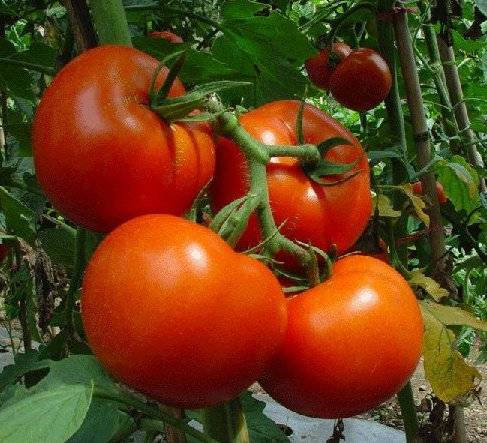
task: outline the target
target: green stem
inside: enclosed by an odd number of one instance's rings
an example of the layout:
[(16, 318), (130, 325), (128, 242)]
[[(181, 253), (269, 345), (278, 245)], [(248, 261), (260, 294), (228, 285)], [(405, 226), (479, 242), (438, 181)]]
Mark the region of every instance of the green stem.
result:
[(121, 0), (90, 0), (90, 6), (92, 13), (94, 25), (98, 35), (99, 44), (115, 44), (119, 45), (132, 46), (129, 28), (122, 2)]
[(5, 65), (18, 66), (30, 70), (44, 74), (52, 76), (56, 74), (56, 69), (52, 68), (46, 66), (14, 59), (10, 58), (0, 57), (0, 63)]
[(419, 424), (417, 418), (416, 408), (415, 406), (412, 388), (409, 381), (402, 389), (398, 394), (398, 400), (401, 408), (401, 412), (403, 420), (405, 427), (406, 438), (408, 442), (412, 442), (417, 435), (419, 428)]
[(293, 146), (280, 145), (266, 146), (266, 150), (270, 157), (292, 157), (301, 159), (306, 162), (309, 161), (319, 161), (321, 157), (317, 148), (316, 145), (308, 144), (303, 144), (299, 145), (291, 145)]
[(245, 417), (241, 407), (240, 400), (237, 398), (222, 404), (205, 409), (204, 414), (204, 429), (207, 434), (221, 443), (247, 443), (250, 441)]
[(148, 404), (127, 392), (106, 390), (96, 385), (93, 392), (94, 397), (111, 401), (124, 405), (130, 408), (135, 408), (150, 419), (141, 419), (141, 427), (150, 430), (157, 430), (161, 432), (165, 431), (164, 423), (170, 425), (183, 431), (188, 435), (196, 439), (201, 442), (208, 443), (219, 443), (212, 438), (192, 427), (188, 425), (183, 421), (163, 412), (160, 408)]
[(331, 28), (329, 35), (328, 41), (331, 45), (334, 39), (336, 34), (341, 27), (347, 20), (349, 18), (358, 11), (363, 9), (367, 9), (373, 13), (375, 13), (377, 9), (377, 5), (373, 2), (361, 2), (348, 9), (342, 14), (341, 14), (337, 20), (332, 23)]
[(69, 334), (73, 334), (75, 331), (74, 312), (76, 300), (75, 294), (81, 285), (84, 269), (86, 263), (85, 254), (85, 245), (87, 232), (82, 228), (78, 228), (76, 234), (75, 251), (73, 272), (69, 288), (66, 294), (65, 301), (65, 312), (68, 318), (68, 323), (67, 328)]

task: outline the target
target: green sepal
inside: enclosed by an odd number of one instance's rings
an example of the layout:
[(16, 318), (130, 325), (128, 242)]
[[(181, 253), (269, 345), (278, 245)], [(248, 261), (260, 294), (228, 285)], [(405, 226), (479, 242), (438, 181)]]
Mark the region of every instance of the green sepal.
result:
[(171, 98), (162, 99), (157, 105), (152, 106), (152, 110), (166, 120), (178, 120), (186, 117), (195, 109), (202, 107), (208, 95), (216, 93), (227, 89), (244, 86), (250, 84), (247, 82), (221, 81), (217, 81), (204, 84), (196, 87), (190, 92), (182, 96)]
[(348, 140), (341, 137), (334, 137), (326, 140), (320, 143), (317, 147), (319, 151), (321, 156), (323, 157), (328, 151), (337, 146), (344, 145), (352, 145), (352, 143)]

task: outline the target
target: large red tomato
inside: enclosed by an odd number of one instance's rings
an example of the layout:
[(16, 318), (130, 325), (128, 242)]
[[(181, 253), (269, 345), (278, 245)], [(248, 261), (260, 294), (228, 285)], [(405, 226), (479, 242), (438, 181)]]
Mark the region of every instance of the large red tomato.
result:
[[(318, 54), (306, 60), (305, 67), (311, 82), (318, 87), (325, 90), (329, 90), (329, 80), (337, 65), (350, 54), (351, 49), (346, 43), (337, 42), (332, 45), (331, 50), (327, 48), (322, 49)], [(330, 60), (330, 52), (334, 55), (335, 60)]]
[(371, 49), (367, 48), (360, 48), (350, 53), (336, 68), (330, 77), (329, 82), (329, 88), (333, 97), (341, 104), (350, 109), (362, 112), (373, 108), (386, 98), (390, 90), (392, 83), (392, 77), (388, 66), (386, 62), (378, 53)]
[(332, 277), (323, 283), (288, 300), (288, 328), (279, 353), (260, 382), (270, 395), (289, 409), (305, 415), (327, 418), (347, 417), (361, 413), (377, 406), (398, 392), (408, 380), (417, 365), (422, 347), (423, 325), (420, 311), (414, 295), (407, 282), (392, 268), (381, 261), (370, 257), (356, 255), (340, 259), (334, 267)]
[(110, 233), (96, 251), (87, 268), (82, 286), (81, 311), (85, 332), (93, 352), (110, 373), (128, 385), (166, 404), (186, 408), (197, 408), (212, 405), (232, 398), (261, 376), (280, 343), (286, 327), (286, 303), (278, 281), (266, 267), (256, 260), (235, 252), (219, 237), (207, 228), (170, 215), (146, 215), (128, 221)]
[[(339, 145), (326, 152), (325, 159), (344, 164), (359, 161), (354, 171), (359, 173), (349, 180), (333, 186), (323, 186), (308, 178), (298, 161), (294, 158), (273, 158), (267, 168), (267, 175), (271, 207), (278, 227), (283, 223), (282, 233), (290, 238), (312, 244), (326, 251), (334, 244), (341, 253), (353, 245), (365, 228), (371, 212), (371, 201), (368, 160), (359, 143), (351, 133), (331, 117), (311, 105), (306, 105), (304, 109), (303, 124), (305, 142), (315, 144), (334, 137), (340, 137), (349, 141), (351, 145)], [(240, 123), (254, 138), (267, 144), (297, 145), (296, 122), (300, 103), (296, 101), (284, 100), (269, 103), (241, 116)], [(233, 200), (243, 196), (248, 190), (248, 174), (243, 155), (235, 144), (227, 139), (221, 138), (217, 145), (217, 164), (211, 190), (211, 199), (214, 210), (218, 210)], [(254, 214), (250, 220), (249, 225), (239, 244), (240, 249), (257, 245), (261, 239), (257, 220)]]
[[(148, 92), (153, 74), (158, 64), (157, 60), (133, 48), (116, 46), (104, 46), (85, 52), (63, 68), (46, 91), (36, 112), (33, 129), (34, 158), (37, 177), (45, 193), (55, 207), (75, 223), (96, 231), (108, 231), (128, 219), (147, 213), (168, 213), (180, 215), (188, 209), (200, 190), (211, 178), (214, 167), (214, 147), (209, 127), (205, 124), (166, 123), (148, 108)], [(184, 86), (176, 79), (170, 91), (170, 97), (184, 94)], [(156, 83), (160, 86), (167, 74), (167, 69), (163, 69)]]

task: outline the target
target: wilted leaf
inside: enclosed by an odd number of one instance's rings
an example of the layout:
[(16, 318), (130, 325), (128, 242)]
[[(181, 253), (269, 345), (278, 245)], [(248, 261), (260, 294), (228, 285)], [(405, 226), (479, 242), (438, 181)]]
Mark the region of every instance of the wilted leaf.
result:
[(477, 330), (487, 332), (487, 322), (481, 320), (477, 318), (472, 314), (458, 307), (443, 305), (426, 300), (421, 302), (424, 308), (426, 309), (440, 321), (445, 325), (450, 326), (459, 325), (468, 326)]
[(430, 383), (435, 394), (443, 401), (449, 403), (461, 402), (466, 397), (477, 387), (481, 379), (481, 375), (477, 369), (466, 362), (461, 355), (455, 348), (455, 336), (440, 320), (435, 317), (434, 313), (422, 304), (422, 311), (425, 327), (423, 346), (424, 366), (426, 377)]
[(396, 218), (401, 216), (401, 212), (393, 208), (391, 200), (387, 196), (383, 194), (379, 194), (374, 198), (373, 209), (377, 208), (378, 210), (379, 216), (385, 217)]
[(409, 282), (412, 286), (418, 286), (424, 289), (434, 300), (439, 301), (443, 298), (448, 296), (448, 291), (440, 286), (439, 283), (430, 277), (426, 276), (421, 270), (415, 270), (410, 273)]
[(411, 184), (407, 184), (400, 186), (396, 187), (401, 190), (410, 200), (419, 219), (427, 226), (429, 226), (429, 222), (430, 220), (428, 215), (424, 211), (426, 205), (422, 198), (414, 194), (412, 188)]

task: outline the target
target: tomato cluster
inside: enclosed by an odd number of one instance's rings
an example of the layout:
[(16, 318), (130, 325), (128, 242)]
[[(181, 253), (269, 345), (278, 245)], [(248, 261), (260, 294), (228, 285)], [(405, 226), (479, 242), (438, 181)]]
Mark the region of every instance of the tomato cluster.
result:
[(367, 48), (360, 48), (352, 51), (349, 46), (343, 43), (334, 43), (330, 48), (323, 49), (316, 55), (306, 61), (305, 66), (312, 83), (324, 90), (329, 90), (334, 98), (341, 104), (350, 109), (362, 112), (372, 109), (386, 98), (392, 85), (392, 77), (388, 66), (384, 59), (374, 50)]
[[(181, 217), (213, 176), (209, 200), (214, 212), (248, 192), (250, 176), (247, 163), (237, 143), (225, 137), (215, 137), (208, 123), (168, 123), (151, 110), (150, 87), (160, 88), (169, 73), (163, 69), (152, 86), (152, 80), (158, 61), (132, 48), (105, 46), (85, 52), (65, 67), (53, 81), (40, 102), (34, 121), (34, 160), (40, 184), (55, 207), (74, 222), (87, 228), (109, 233), (89, 261), (82, 284), (81, 313), (88, 344), (105, 368), (120, 381), (167, 405), (188, 408), (207, 407), (230, 399), (258, 379), (273, 397), (293, 410), (313, 416), (342, 417), (365, 411), (392, 396), (407, 380), (418, 361), (423, 327), (416, 300), (405, 280), (389, 266), (373, 258), (356, 255), (337, 261), (330, 279), (288, 300), (271, 270), (259, 261), (234, 251), (215, 232)], [(287, 238), (341, 253), (351, 247), (365, 228), (371, 212), (368, 158), (354, 136), (330, 116), (310, 105), (301, 106), (298, 101), (284, 100), (266, 104), (241, 116), (239, 125), (265, 146), (279, 144), (305, 149), (298, 143), (301, 130), (305, 143), (319, 145), (331, 139), (339, 141), (323, 151), (322, 162), (346, 169), (316, 178), (309, 166), (292, 157), (272, 158), (266, 169), (271, 212)], [(258, 217), (252, 216), (237, 248), (250, 248), (262, 241)], [(182, 84), (177, 78), (168, 93), (172, 98), (186, 93)]]

